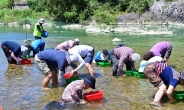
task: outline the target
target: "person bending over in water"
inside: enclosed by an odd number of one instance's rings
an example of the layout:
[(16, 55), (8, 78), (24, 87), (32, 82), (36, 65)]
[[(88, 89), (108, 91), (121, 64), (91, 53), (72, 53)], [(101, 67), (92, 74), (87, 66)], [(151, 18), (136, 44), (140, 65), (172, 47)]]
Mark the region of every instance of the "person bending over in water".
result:
[(95, 87), (96, 79), (90, 75), (88, 76), (87, 76), (82, 80), (78, 80), (74, 81), (67, 86), (64, 91), (61, 98), (61, 103), (60, 101), (61, 106), (63, 106), (68, 103), (79, 104), (85, 104), (88, 102), (84, 99), (83, 98), (83, 89), (88, 89), (90, 88), (95, 89)]
[(169, 99), (171, 103), (177, 102), (176, 101), (176, 99), (174, 99), (173, 94), (173, 92), (177, 84), (184, 85), (184, 71), (183, 71), (180, 73), (179, 73), (176, 71), (170, 66), (165, 63), (161, 62), (154, 62), (147, 64), (145, 68), (144, 69), (144, 73), (149, 80), (151, 84), (152, 84), (159, 89), (155, 95), (154, 100), (151, 104), (151, 105), (156, 106), (161, 106), (161, 105), (160, 101), (164, 93), (165, 92), (166, 92)]

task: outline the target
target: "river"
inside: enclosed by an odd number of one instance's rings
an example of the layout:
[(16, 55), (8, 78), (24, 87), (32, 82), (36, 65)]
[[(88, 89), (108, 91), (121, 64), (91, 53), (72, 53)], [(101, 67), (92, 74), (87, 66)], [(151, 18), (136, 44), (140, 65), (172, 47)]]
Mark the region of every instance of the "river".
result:
[[(140, 29), (145, 31), (143, 32), (149, 31), (149, 33), (154, 32), (156, 34), (140, 34), (140, 31), (135, 32), (131, 31), (120, 32), (98, 33), (86, 33), (85, 28), (77, 29), (70, 29), (62, 28), (63, 25), (58, 23), (57, 26), (45, 27), (49, 32), (49, 37), (44, 39), (46, 43), (46, 49), (54, 48), (58, 44), (69, 39), (80, 38), (80, 44), (90, 45), (90, 46), (94, 47), (96, 54), (99, 50), (106, 49), (110, 50), (116, 45), (122, 43), (134, 49), (138, 53), (142, 56), (144, 52), (148, 51), (154, 44), (160, 41), (167, 41), (171, 43), (173, 47), (172, 53), (168, 63), (180, 73), (184, 67), (183, 64), (184, 60), (184, 53), (183, 49), (184, 45), (184, 32), (182, 27), (166, 26), (161, 26), (137, 27)], [(150, 110), (154, 109), (171, 110), (183, 110), (183, 101), (179, 101), (174, 104), (170, 104), (167, 97), (163, 97), (161, 101), (163, 103), (163, 107), (158, 108), (148, 105), (154, 100), (150, 97), (158, 90), (152, 86), (146, 78), (144, 79), (138, 78), (131, 76), (120, 77), (116, 78), (112, 77), (112, 67), (99, 67), (93, 64), (92, 65), (95, 75), (97, 78), (96, 89), (103, 90), (104, 96), (102, 100), (93, 101), (89, 102), (91, 106), (78, 106), (78, 105), (71, 107), (71, 110), (79, 110), (83, 109), (88, 110), (131, 110)], [(9, 65), (1, 48), (0, 53), (0, 106), (5, 110), (39, 110), (43, 108), (46, 104), (54, 100), (56, 101), (60, 101), (61, 95), (65, 87), (52, 88), (49, 90), (43, 90), (41, 86), (44, 76), (37, 67), (35, 63), (28, 65)], [(12, 40), (18, 42), (24, 46), (24, 39), (29, 39), (34, 40), (32, 34), (34, 26), (27, 30), (18, 25), (18, 27), (0, 26), (0, 42), (7, 40)], [(84, 76), (89, 74), (86, 68), (79, 71), (79, 75)], [(168, 31), (173, 33), (171, 34), (158, 34), (158, 31), (163, 32)], [(113, 38), (117, 38), (121, 39), (121, 42), (112, 42)], [(176, 89), (177, 91), (183, 90), (182, 86), (177, 86)], [(138, 70), (140, 61), (135, 65)], [(126, 26), (126, 28), (133, 28), (133, 26)]]

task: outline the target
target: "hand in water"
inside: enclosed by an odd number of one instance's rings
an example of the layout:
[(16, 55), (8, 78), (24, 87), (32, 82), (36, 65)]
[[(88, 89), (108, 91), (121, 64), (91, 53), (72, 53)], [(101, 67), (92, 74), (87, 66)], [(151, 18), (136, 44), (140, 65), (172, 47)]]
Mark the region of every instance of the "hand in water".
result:
[(80, 101), (80, 104), (84, 105), (82, 104), (87, 104), (87, 101), (83, 99)]
[(21, 61), (19, 61), (21, 60), (17, 61), (17, 65), (21, 65)]

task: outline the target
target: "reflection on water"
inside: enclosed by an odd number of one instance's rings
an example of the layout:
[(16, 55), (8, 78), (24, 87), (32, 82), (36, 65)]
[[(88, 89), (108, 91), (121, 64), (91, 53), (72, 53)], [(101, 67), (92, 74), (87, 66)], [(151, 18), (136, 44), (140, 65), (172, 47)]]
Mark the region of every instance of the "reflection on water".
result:
[[(139, 79), (132, 76), (120, 77), (112, 77), (112, 67), (99, 67), (95, 65), (92, 65), (94, 69), (95, 75), (97, 78), (96, 88), (101, 90), (105, 93), (103, 99), (96, 101), (92, 101), (87, 105), (83, 106), (79, 105), (72, 106), (70, 110), (82, 110), (80, 109), (95, 110), (93, 109), (100, 110), (104, 109), (111, 110), (123, 110), (121, 109), (130, 110), (150, 110), (154, 109), (171, 110), (183, 110), (183, 101), (180, 101), (174, 104), (169, 104), (167, 97), (162, 97), (162, 102), (164, 106), (160, 108), (155, 108), (150, 106), (149, 104), (153, 100), (152, 95), (158, 90), (152, 86), (147, 79)], [(46, 91), (42, 89), (41, 84), (43, 80), (44, 76), (35, 64), (27, 65), (8, 65), (4, 54), (0, 48), (0, 50), (0, 91), (0, 106), (4, 108), (4, 110), (39, 110), (49, 103), (53, 101), (59, 102), (63, 91), (65, 87), (57, 87)], [(184, 67), (182, 66), (184, 57), (184, 53), (183, 49), (184, 45), (183, 29), (181, 28), (167, 27), (167, 30), (173, 32), (173, 35), (131, 35), (124, 33), (114, 33), (92, 34), (86, 34), (85, 30), (69, 30), (58, 28), (51, 27), (46, 30), (49, 30), (50, 34), (49, 38), (43, 38), (46, 43), (46, 48), (51, 49), (55, 47), (58, 44), (66, 40), (75, 38), (79, 38), (82, 44), (93, 46), (96, 53), (100, 50), (105, 49), (111, 50), (115, 45), (122, 43), (133, 48), (134, 50), (142, 56), (144, 52), (150, 49), (157, 42), (165, 40), (169, 41), (172, 45), (173, 49), (169, 63), (173, 67), (180, 73)], [(13, 40), (18, 42), (24, 46), (25, 35), (24, 31), (21, 27), (19, 28), (10, 27), (2, 26), (0, 30), (4, 30), (0, 34), (0, 42), (7, 40)], [(80, 77), (84, 77), (89, 74), (85, 67), (78, 72)], [(28, 39), (34, 40), (32, 33), (31, 28), (28, 32)], [(120, 38), (122, 42), (111, 42), (115, 37)], [(175, 90), (183, 90), (182, 86), (178, 86)], [(139, 63), (136, 63), (136, 68), (139, 68)], [(88, 93), (92, 89), (83, 91)], [(149, 30), (150, 27), (146, 28)], [(154, 27), (150, 28), (153, 29)]]

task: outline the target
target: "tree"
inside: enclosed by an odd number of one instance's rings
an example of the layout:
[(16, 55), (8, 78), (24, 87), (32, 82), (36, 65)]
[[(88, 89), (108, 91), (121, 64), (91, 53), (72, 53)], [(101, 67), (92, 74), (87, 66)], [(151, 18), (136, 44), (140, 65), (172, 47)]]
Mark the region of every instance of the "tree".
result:
[(85, 10), (89, 8), (89, 1), (87, 0), (41, 0), (45, 6), (44, 6), (47, 11), (53, 16), (55, 20), (60, 21), (75, 22), (79, 22), (80, 14), (81, 13), (85, 11)]

